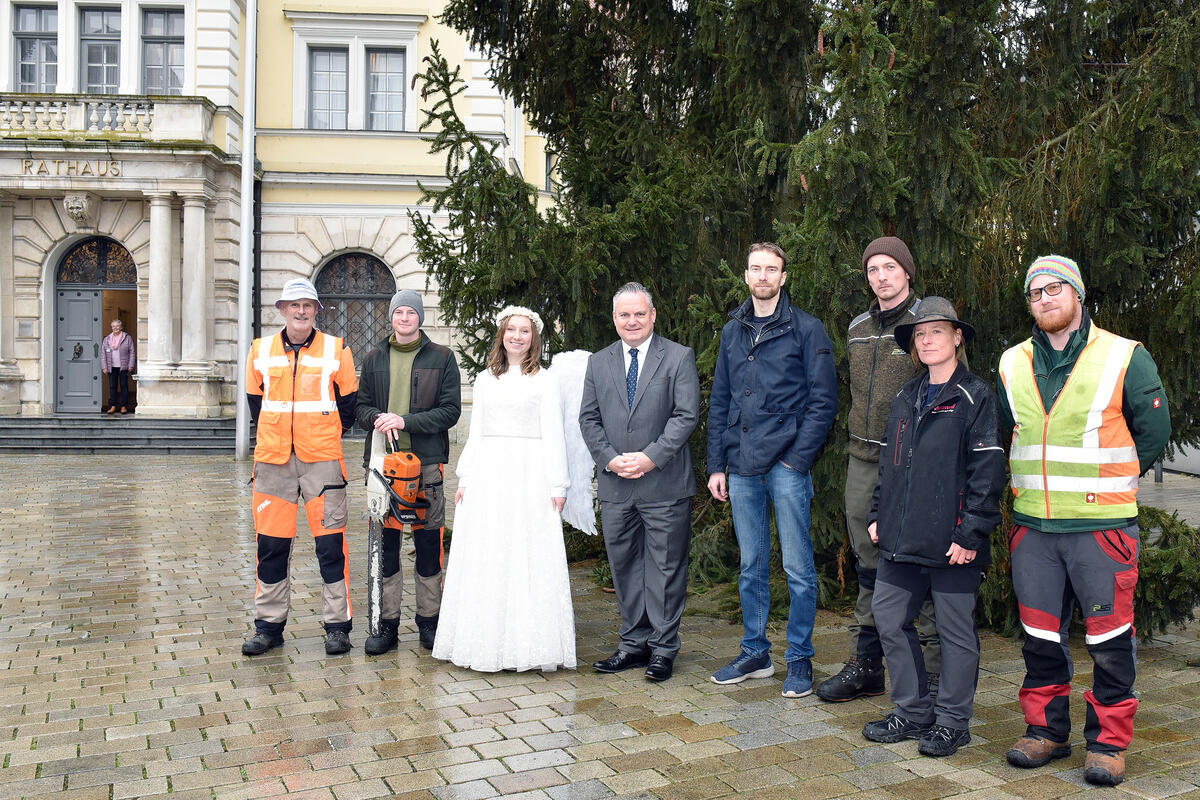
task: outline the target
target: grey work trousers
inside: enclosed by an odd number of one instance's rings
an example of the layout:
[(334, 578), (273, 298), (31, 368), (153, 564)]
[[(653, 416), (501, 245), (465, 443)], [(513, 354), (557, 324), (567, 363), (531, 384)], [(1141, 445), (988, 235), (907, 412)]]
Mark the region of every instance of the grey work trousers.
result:
[[(891, 698), (900, 717), (922, 724), (934, 723), (961, 730), (968, 729), (979, 674), (980, 646), (975, 619), (978, 590), (982, 580), (982, 569), (967, 565), (938, 568), (895, 562), (885, 559), (880, 563), (873, 607), (879, 630), (891, 683)], [(918, 606), (931, 594), (936, 610), (941, 637), (943, 665), (936, 703), (928, 690), (927, 668), (913, 622)]]
[[(854, 613), (855, 619), (851, 626), (851, 654), (859, 658), (881, 659), (882, 653), (875, 618), (872, 611), (872, 599), (875, 588), (879, 557), (878, 548), (871, 540), (867, 530), (867, 520), (878, 479), (878, 464), (849, 456), (845, 489), (845, 505), (848, 533), (855, 556), (859, 588)], [(924, 653), (926, 667), (932, 674), (941, 672), (941, 649), (932, 599), (926, 598), (919, 610), (916, 627)]]

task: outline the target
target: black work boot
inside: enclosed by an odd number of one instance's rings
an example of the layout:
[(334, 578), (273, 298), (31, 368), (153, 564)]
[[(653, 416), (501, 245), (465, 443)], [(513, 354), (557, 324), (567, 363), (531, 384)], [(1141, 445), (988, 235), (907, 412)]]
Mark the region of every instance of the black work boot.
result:
[(260, 655), (273, 648), (281, 647), (284, 643), (282, 635), (257, 631), (251, 636), (245, 640), (242, 646), (242, 654), (248, 656), (255, 656)]
[(347, 631), (338, 629), (326, 629), (324, 648), (327, 655), (340, 655), (348, 652), (352, 647)]
[(434, 645), (438, 623), (439, 616), (427, 617), (417, 616), (415, 620), (419, 634), (419, 640), (422, 647), (427, 650), (432, 650)]
[(860, 658), (853, 656), (844, 666), (838, 674), (821, 683), (816, 691), (817, 697), (828, 702), (844, 702), (865, 696), (876, 696), (885, 693), (885, 674), (882, 658)]
[(397, 647), (398, 643), (398, 619), (381, 619), (379, 635), (369, 636), (364, 643), (364, 650), (367, 655), (379, 655), (387, 652)]

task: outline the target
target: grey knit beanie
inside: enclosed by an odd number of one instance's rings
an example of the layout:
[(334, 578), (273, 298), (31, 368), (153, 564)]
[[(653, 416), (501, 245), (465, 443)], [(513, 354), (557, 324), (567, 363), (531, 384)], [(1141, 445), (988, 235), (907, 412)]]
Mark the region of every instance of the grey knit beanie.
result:
[(389, 308), (388, 317), (390, 321), (397, 308), (404, 306), (414, 309), (418, 315), (419, 325), (424, 325), (425, 314), (422, 296), (414, 290), (410, 289), (402, 289), (394, 294), (390, 301)]

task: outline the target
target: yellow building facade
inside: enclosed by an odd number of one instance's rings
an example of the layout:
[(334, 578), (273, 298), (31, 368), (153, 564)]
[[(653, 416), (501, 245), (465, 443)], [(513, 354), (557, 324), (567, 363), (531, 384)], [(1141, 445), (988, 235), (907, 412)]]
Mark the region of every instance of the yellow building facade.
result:
[[(99, 343), (111, 320), (120, 318), (137, 343), (136, 414), (163, 417), (227, 417), (236, 408), (238, 266), (246, 8), (233, 0), (0, 0), (0, 40), (12, 44), (0, 65), (0, 415), (97, 414), (108, 400), (99, 367)], [(434, 39), (469, 82), (459, 108), (471, 128), (501, 143), (497, 155), (536, 186), (546, 186), (545, 143), (490, 83), (488, 60), (436, 20), (441, 3), (263, 1), (258, 7), (256, 174), (255, 331), (268, 335), (282, 323), (273, 304), (286, 280), (305, 277), (317, 284), (324, 306), (318, 327), (346, 338), (358, 362), (389, 329), (386, 300), (400, 287), (425, 293), (427, 332), (446, 343), (453, 333), (441, 323), (438, 296), (415, 252), (408, 212), (421, 211), (419, 186), (444, 184), (444, 165), (417, 130), (426, 103), (413, 79)]]
[(444, 185), (445, 158), (430, 154), (426, 135), (418, 132), (423, 110), (433, 99), (423, 99), (414, 77), (435, 38), (447, 59), (460, 65), (469, 84), (458, 109), (472, 129), (501, 142), (497, 155), (537, 186), (545, 186), (544, 140), (528, 129), (518, 109), (491, 86), (486, 57), (471, 50), (461, 36), (439, 23), (440, 3), (338, 2), (297, 3), (292, 0), (266, 0), (259, 13), (260, 46), (257, 154), (262, 166), (260, 311), (264, 331), (281, 323), (272, 303), (287, 279), (310, 278), (318, 288), (324, 306), (317, 327), (344, 336), (360, 365), (372, 344), (390, 333), (387, 302), (396, 289), (411, 288), (424, 293), (426, 332), (436, 341), (448, 344), (453, 332), (442, 323), (436, 286), (427, 287), (426, 272), (415, 252), (409, 213), (430, 211), (420, 205), (418, 182), (426, 186)]

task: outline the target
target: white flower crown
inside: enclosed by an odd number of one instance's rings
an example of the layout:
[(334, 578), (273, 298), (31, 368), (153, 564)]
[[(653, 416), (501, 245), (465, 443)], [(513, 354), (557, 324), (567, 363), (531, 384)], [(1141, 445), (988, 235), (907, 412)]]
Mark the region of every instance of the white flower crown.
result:
[(507, 318), (514, 315), (520, 315), (528, 317), (536, 327), (540, 335), (544, 329), (544, 324), (538, 313), (526, 307), (522, 306), (508, 305), (496, 315), (495, 321), (498, 327)]

